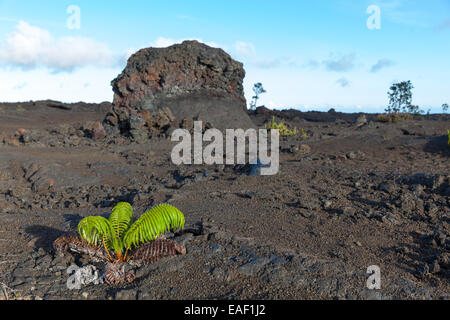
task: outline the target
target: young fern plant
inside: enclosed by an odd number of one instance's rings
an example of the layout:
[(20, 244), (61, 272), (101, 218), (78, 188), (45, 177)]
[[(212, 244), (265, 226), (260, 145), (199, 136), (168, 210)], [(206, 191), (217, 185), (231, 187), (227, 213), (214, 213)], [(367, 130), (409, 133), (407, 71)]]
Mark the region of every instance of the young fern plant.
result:
[(108, 257), (104, 257), (111, 262), (127, 262), (131, 259), (128, 255), (131, 249), (155, 240), (159, 238), (171, 230), (184, 229), (185, 220), (184, 215), (176, 208), (167, 204), (156, 206), (146, 212), (138, 219), (133, 224), (133, 210), (131, 205), (125, 202), (121, 202), (113, 208), (111, 215), (108, 219), (98, 216), (87, 217), (80, 221), (78, 228), (79, 236), (91, 246), (103, 246)]

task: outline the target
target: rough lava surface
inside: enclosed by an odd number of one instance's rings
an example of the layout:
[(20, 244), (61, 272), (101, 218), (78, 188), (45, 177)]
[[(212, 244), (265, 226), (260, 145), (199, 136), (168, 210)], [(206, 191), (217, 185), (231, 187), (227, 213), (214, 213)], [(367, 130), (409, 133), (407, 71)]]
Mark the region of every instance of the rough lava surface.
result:
[[(280, 140), (280, 174), (273, 176), (249, 176), (250, 167), (240, 165), (176, 166), (169, 159), (174, 144), (167, 136), (156, 137), (141, 143), (122, 137), (107, 136), (96, 140), (93, 133), (111, 105), (65, 104), (43, 101), (30, 103), (0, 104), (0, 264), (0, 299), (360, 299), (449, 299), (450, 191), (449, 161), (450, 149), (447, 145), (448, 115), (420, 116), (414, 120), (393, 124), (377, 122), (374, 115), (288, 111), (276, 112), (261, 108), (248, 114), (260, 129), (273, 118), (306, 133)], [(154, 205), (166, 202), (179, 208), (185, 215), (187, 225), (183, 233), (166, 235), (185, 246), (187, 253), (136, 269), (134, 283), (112, 287), (104, 283), (83, 283), (80, 289), (72, 290), (67, 285), (71, 275), (66, 272), (71, 265), (103, 274), (105, 265), (92, 263), (89, 257), (75, 254), (61, 257), (52, 248), (53, 240), (67, 232), (74, 231), (81, 218), (92, 215), (108, 215), (119, 200), (132, 203), (136, 217)], [(381, 268), (382, 290), (367, 290), (367, 267), (377, 265)]]
[[(210, 47), (196, 41), (187, 41), (167, 48), (151, 48), (143, 49), (131, 56), (125, 69), (112, 83), (114, 94), (113, 110), (106, 116), (106, 122), (114, 127), (119, 127), (122, 133), (143, 131), (135, 128), (136, 122), (150, 131), (155, 127), (163, 127), (168, 125), (177, 126), (174, 122), (179, 122), (185, 118), (202, 120), (219, 129), (254, 127), (246, 112), (246, 101), (244, 96), (243, 81), (245, 74), (242, 63), (235, 61), (225, 52), (221, 49)], [(161, 126), (161, 118), (165, 119)]]

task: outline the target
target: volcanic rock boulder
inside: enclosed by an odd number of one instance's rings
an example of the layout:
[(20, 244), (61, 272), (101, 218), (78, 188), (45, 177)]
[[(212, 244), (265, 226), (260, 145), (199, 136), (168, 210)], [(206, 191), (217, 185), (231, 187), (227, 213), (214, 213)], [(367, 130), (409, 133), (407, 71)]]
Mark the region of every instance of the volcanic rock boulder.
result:
[(112, 83), (114, 94), (114, 105), (111, 112), (107, 115), (105, 122), (111, 126), (120, 128), (121, 133), (133, 136), (142, 136), (142, 132), (146, 130), (150, 137), (154, 131), (163, 131), (171, 126), (179, 127), (185, 119), (198, 119), (219, 129), (250, 128), (254, 126), (246, 111), (246, 102), (243, 90), (243, 81), (245, 74), (242, 63), (235, 61), (225, 52), (221, 49), (213, 48), (196, 41), (186, 41), (167, 48), (151, 48), (143, 49), (131, 56), (125, 69)]

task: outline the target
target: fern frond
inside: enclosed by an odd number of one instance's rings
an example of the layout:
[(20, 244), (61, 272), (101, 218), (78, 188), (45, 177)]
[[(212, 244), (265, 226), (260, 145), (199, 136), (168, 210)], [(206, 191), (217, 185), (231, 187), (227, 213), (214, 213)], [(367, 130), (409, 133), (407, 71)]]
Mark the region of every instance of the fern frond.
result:
[(110, 216), (109, 219), (112, 229), (114, 238), (119, 242), (121, 247), (121, 240), (123, 236), (128, 229), (130, 225), (132, 219), (133, 211), (132, 207), (129, 203), (121, 202), (114, 207)]
[(91, 245), (81, 238), (77, 231), (73, 231), (65, 234), (56, 239), (53, 243), (53, 247), (57, 253), (63, 255), (66, 253), (72, 252), (84, 254), (88, 255), (93, 261), (98, 262), (106, 259), (106, 254), (101, 246)]
[(156, 240), (141, 246), (137, 247), (130, 255), (132, 264), (138, 266), (145, 264), (155, 263), (159, 258), (164, 257), (170, 257), (178, 255), (177, 254), (186, 255), (186, 249), (183, 245), (176, 242), (172, 240), (166, 239), (156, 239)]
[(107, 244), (105, 245), (110, 246), (113, 235), (111, 225), (109, 221), (106, 218), (98, 216), (90, 216), (92, 217), (87, 217), (80, 221), (78, 225), (78, 231), (81, 238), (86, 241), (91, 245)]
[(167, 204), (156, 206), (142, 215), (129, 229), (124, 236), (123, 243), (129, 249), (132, 245), (137, 246), (144, 243), (155, 240), (168, 231), (183, 228), (185, 223), (184, 215), (176, 208)]

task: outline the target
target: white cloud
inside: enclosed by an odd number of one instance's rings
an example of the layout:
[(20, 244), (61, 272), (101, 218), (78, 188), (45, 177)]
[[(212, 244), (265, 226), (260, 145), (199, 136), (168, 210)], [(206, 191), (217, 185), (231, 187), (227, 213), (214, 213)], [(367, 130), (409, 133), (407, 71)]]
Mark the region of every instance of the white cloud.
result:
[(260, 69), (272, 69), (281, 67), (286, 66), (293, 67), (297, 67), (297, 65), (291, 58), (287, 57), (280, 57), (272, 58), (258, 57), (256, 47), (250, 42), (236, 41), (231, 50), (230, 51), (232, 56), (239, 60), (242, 60), (248, 65), (256, 67)]
[(81, 37), (68, 37), (54, 38), (49, 31), (30, 25), (24, 21), (20, 21), (13, 32), (7, 36), (5, 46), (0, 47), (0, 63), (26, 68), (45, 67), (52, 69), (54, 71), (70, 71), (76, 68), (90, 65), (106, 67), (116, 65), (118, 61), (106, 45), (89, 38)]
[(38, 68), (25, 70), (10, 68), (0, 68), (0, 86), (2, 89), (2, 94), (0, 98), (2, 102), (10, 102), (36, 100), (44, 100), (49, 99), (67, 102), (75, 102), (79, 101), (92, 102), (112, 101), (113, 97), (113, 92), (110, 83), (120, 72), (120, 68), (109, 68), (89, 66), (77, 69), (70, 73), (55, 73), (46, 68)]
[(16, 83), (18, 84), (14, 85), (12, 89), (15, 90), (20, 90), (26, 87), (29, 84), (26, 82), (19, 82), (21, 83)]
[(345, 78), (341, 78), (337, 80), (336, 83), (340, 85), (340, 86), (344, 88), (349, 86), (350, 84), (350, 82)]
[(372, 66), (371, 71), (373, 73), (375, 73), (381, 70), (381, 69), (389, 67), (394, 65), (394, 62), (388, 59), (380, 59), (376, 64)]
[(271, 100), (272, 101), (267, 102), (265, 106), (270, 109), (281, 109), (283, 108), (282, 104), (278, 103), (275, 102)]
[(254, 45), (252, 43), (248, 43), (243, 41), (237, 41), (234, 46), (234, 51), (235, 49), (236, 53), (242, 56), (247, 57), (254, 55), (256, 52)]
[(279, 59), (265, 59), (263, 60), (257, 60), (251, 63), (253, 65), (259, 68), (264, 69), (271, 69), (279, 67), (282, 65), (282, 61)]
[(135, 48), (129, 48), (126, 52), (124, 56), (124, 64), (126, 64), (126, 61), (134, 54), (139, 50)]
[(333, 58), (333, 57), (328, 60), (323, 61), (323, 63), (329, 71), (343, 72), (348, 71), (354, 68), (355, 64), (355, 54), (346, 54), (348, 55), (344, 55), (337, 58)]
[(319, 67), (319, 62), (313, 59), (310, 59), (310, 60), (301, 66), (301, 67), (306, 68), (315, 69)]
[(185, 40), (176, 40), (169, 38), (162, 37), (158, 37), (151, 45), (152, 47), (156, 47), (161, 48), (168, 47), (178, 43), (181, 43)]
[(436, 17), (431, 16), (422, 10), (417, 9), (416, 6), (412, 5), (410, 0), (370, 0), (369, 2), (374, 4), (380, 6), (381, 10), (382, 18), (386, 17), (390, 21), (394, 23), (398, 24), (421, 27), (429, 27), (433, 25)]

